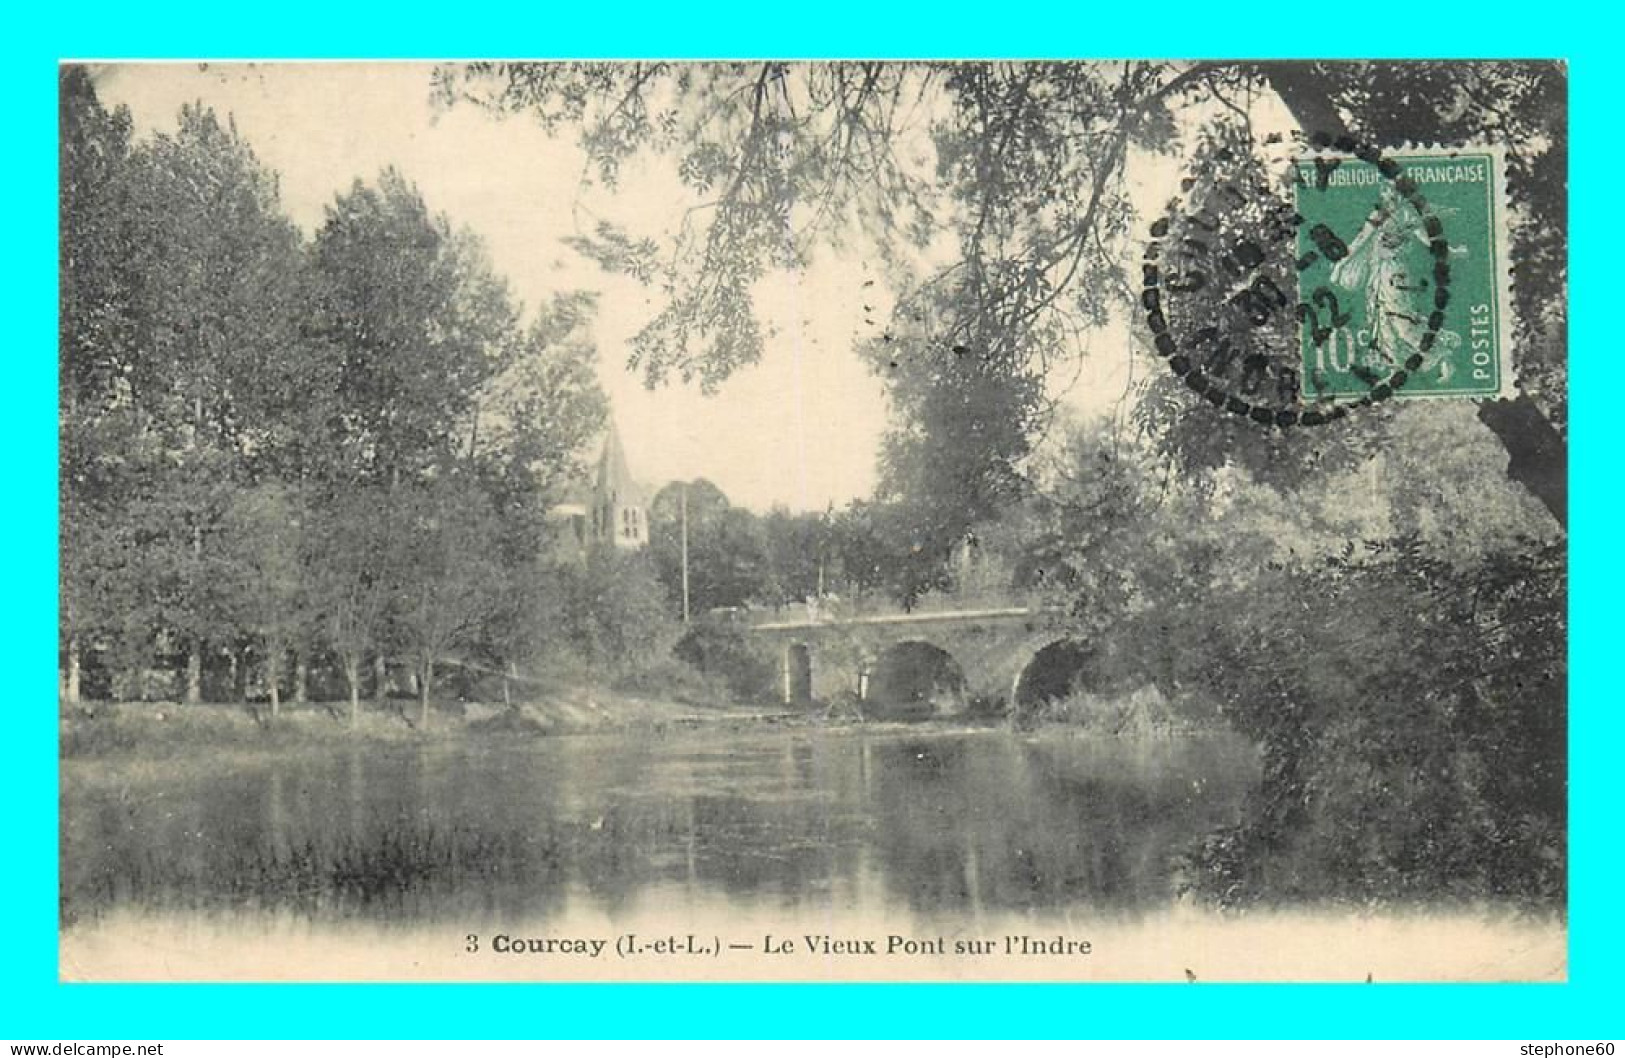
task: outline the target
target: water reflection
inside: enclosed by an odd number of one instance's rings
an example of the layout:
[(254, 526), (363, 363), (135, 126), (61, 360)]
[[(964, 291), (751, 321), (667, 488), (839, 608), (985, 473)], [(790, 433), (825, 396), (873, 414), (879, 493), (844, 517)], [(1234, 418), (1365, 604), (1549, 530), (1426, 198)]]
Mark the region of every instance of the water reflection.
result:
[(382, 922), (464, 921), (471, 915), (545, 918), (582, 899), (608, 914), (658, 899), (868, 912), (895, 908), (977, 914), (1085, 908), (1124, 911), (1166, 908), (1173, 899), (1178, 859), (1205, 834), (1234, 819), (1258, 769), (1250, 746), (1228, 737), (1130, 741), (1015, 736), (1005, 732), (839, 733), (803, 731), (561, 738), (450, 747), (339, 749), (328, 755), (225, 770), (198, 760), (143, 771), (127, 763), (75, 761), (65, 765), (62, 798), (62, 903), (65, 923), (120, 907), (291, 910), (317, 918), (359, 916)]

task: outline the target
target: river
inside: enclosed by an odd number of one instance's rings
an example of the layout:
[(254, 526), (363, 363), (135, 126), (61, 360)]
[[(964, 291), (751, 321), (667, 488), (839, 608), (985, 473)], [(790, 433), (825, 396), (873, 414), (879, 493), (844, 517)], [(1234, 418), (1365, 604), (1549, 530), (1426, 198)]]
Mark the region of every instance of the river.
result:
[[(1562, 928), (1498, 914), (1353, 916), (1311, 909), (1237, 918), (1195, 905), (1180, 885), (1186, 856), (1211, 832), (1236, 820), (1259, 774), (1256, 750), (1241, 739), (1219, 735), (1132, 739), (927, 728), (754, 728), (344, 747), (301, 755), (217, 761), (66, 761), (61, 800), (62, 975), (71, 979), (990, 979), (1360, 978), (1361, 973), (1469, 977), (1561, 974)], [(1415, 959), (1437, 949), (1440, 929), (1478, 961), (1457, 970)]]

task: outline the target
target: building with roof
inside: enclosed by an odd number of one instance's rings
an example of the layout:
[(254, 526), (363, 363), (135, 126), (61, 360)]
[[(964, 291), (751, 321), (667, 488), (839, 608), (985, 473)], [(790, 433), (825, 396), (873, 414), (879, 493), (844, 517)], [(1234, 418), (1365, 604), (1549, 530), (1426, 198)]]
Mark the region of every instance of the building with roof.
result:
[(646, 547), (649, 541), (648, 509), (651, 493), (632, 474), (616, 424), (611, 416), (606, 429), (590, 483), (578, 482), (550, 512), (550, 520), (567, 524), (572, 531), (564, 536), (584, 550), (592, 544), (611, 544), (621, 550), (634, 550)]

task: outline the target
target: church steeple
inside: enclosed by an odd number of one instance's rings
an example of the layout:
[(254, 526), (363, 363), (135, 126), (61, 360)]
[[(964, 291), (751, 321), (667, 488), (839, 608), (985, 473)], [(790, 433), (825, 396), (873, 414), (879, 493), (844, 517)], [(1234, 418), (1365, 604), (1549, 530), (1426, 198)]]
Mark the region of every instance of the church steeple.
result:
[(633, 550), (647, 546), (649, 541), (648, 518), (649, 492), (633, 476), (616, 424), (611, 416), (606, 425), (596, 462), (589, 474), (577, 479), (562, 500), (549, 511), (549, 521), (570, 527), (561, 540), (573, 540), (573, 545), (584, 553), (590, 545), (608, 543), (620, 549)]
[(632, 476), (616, 423), (611, 414), (595, 475), (593, 502), (593, 531), (595, 538), (612, 542), (619, 548), (634, 549), (646, 546), (648, 542), (647, 506), (644, 491)]

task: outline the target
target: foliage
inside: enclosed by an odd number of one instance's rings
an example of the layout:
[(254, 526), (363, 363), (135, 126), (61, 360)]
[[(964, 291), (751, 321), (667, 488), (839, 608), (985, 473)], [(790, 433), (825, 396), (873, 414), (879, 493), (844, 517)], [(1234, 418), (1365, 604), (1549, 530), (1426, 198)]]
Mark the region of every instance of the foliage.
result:
[(555, 563), (547, 572), (558, 588), (552, 625), (560, 631), (554, 643), (585, 661), (593, 677), (607, 680), (667, 655), (676, 636), (676, 626), (650, 556), (645, 552), (625, 552), (606, 544), (590, 547), (584, 561), (565, 560)]
[(831, 520), (832, 541), (831, 548), (841, 588), (850, 594), (862, 596), (881, 590), (888, 584), (893, 572), (894, 542), (885, 534), (879, 505), (871, 501), (857, 500), (834, 514)]
[(473, 483), (453, 475), (404, 492), (403, 560), (410, 573), (405, 590), (399, 594), (396, 619), (402, 645), (413, 659), (420, 698), (420, 723), (427, 723), (437, 661), (449, 656), (454, 649), (471, 645), (490, 614), (502, 604), (505, 571), (489, 544), (496, 535), (495, 516)]
[(654, 382), (674, 371), (714, 388), (735, 369), (760, 359), (763, 337), (751, 300), (751, 287), (765, 271), (804, 262), (821, 236), (859, 220), (916, 243), (926, 238), (926, 183), (901, 160), (895, 132), (910, 112), (918, 86), (907, 69), (886, 64), (478, 63), (436, 71), (437, 94), (444, 103), (466, 100), (499, 110), (527, 112), (549, 130), (576, 127), (600, 182), (615, 187), (625, 164), (645, 148), (671, 154), (681, 182), (707, 207), (708, 222), (684, 228), (675, 264), (668, 267), (652, 238), (604, 222), (593, 235), (578, 239), (578, 248), (609, 267), (665, 289), (670, 296), (663, 310), (634, 341), (631, 358)]
[(454, 232), (445, 218), (431, 215), (418, 192), (395, 170), (385, 170), (376, 189), (358, 181), (330, 207), (310, 251), (318, 288), (310, 329), (335, 357), (333, 443), (345, 461), (331, 470), (343, 480), (389, 483), (419, 480), (463, 448), (473, 423), (478, 393), (506, 366), (514, 351), (515, 312), (502, 282), (492, 273), (479, 245), (471, 236)]
[(884, 439), (879, 497), (903, 520), (919, 553), (942, 554), (962, 539), (970, 525), (993, 519), (1018, 502), (1027, 492), (1023, 463), (1040, 428), (1044, 408), (1043, 379), (1037, 349), (1055, 342), (1057, 335), (1032, 333), (992, 344), (943, 344), (923, 327), (905, 327), (864, 349), (874, 368), (887, 380), (895, 425)]
[(341, 193), (308, 243), (280, 210), (275, 180), (232, 126), (201, 106), (183, 107), (176, 131), (134, 141), (127, 112), (103, 109), (84, 67), (62, 71), (63, 226), (61, 463), (64, 696), (73, 700), (86, 661), (101, 693), (144, 697), (184, 657), (186, 697), (199, 697), (208, 660), (223, 653), (241, 678), (251, 657), (275, 708), (284, 687), (288, 654), (297, 652), (301, 672), (329, 658), (341, 669), (356, 717), (365, 664), (390, 655), (410, 655), (426, 710), (436, 664), (466, 654), (512, 664), (537, 645), (535, 631), (501, 624), (538, 616), (546, 513), (604, 412), (585, 327), (595, 307), (590, 296), (562, 291), (526, 321), (474, 236), (431, 212), (409, 180), (393, 170)]
[[(880, 257), (895, 307), (890, 324), (861, 351), (889, 388), (895, 416), (884, 460), (883, 499), (904, 508), (913, 555), (944, 555), (971, 529), (1021, 501), (1029, 482), (1029, 457), (1053, 418), (1044, 383), (1053, 367), (1083, 355), (1083, 336), (1119, 312), (1132, 293), (1124, 269), (1136, 227), (1123, 170), (1130, 151), (1168, 152), (1194, 131), (1197, 155), (1231, 139), (1259, 143), (1250, 100), (1272, 90), (1311, 133), (1353, 132), (1382, 146), (1417, 136), (1442, 143), (1497, 142), (1510, 146), (1520, 378), (1561, 432), (1564, 415), (1565, 70), (1557, 63), (913, 63), (477, 64), (437, 70), (436, 97), (534, 117), (550, 131), (573, 129), (603, 183), (613, 186), (630, 160), (647, 154), (672, 160), (694, 206), (671, 245), (607, 224), (577, 247), (605, 265), (662, 290), (666, 306), (637, 339), (631, 360), (654, 384), (674, 370), (711, 388), (759, 357), (764, 337), (749, 303), (749, 285), (776, 269), (802, 267), (820, 246)], [(1322, 431), (1319, 445), (1284, 443), (1280, 433), (1220, 413), (1161, 375), (1140, 402), (1140, 422), (1166, 451), (1196, 472), (1229, 464), (1286, 486), (1381, 450), (1392, 412), (1381, 407)], [(1543, 422), (1486, 406), (1482, 418), (1514, 457), (1511, 471), (1564, 519), (1551, 459), (1533, 457), (1564, 444)], [(921, 589), (945, 574), (920, 568), (908, 579)]]
[(839, 510), (796, 514), (778, 507), (761, 516), (732, 505), (715, 485), (703, 480), (668, 485), (657, 494), (650, 507), (650, 551), (667, 596), (680, 606), (682, 586), (682, 491), (687, 489), (690, 610), (697, 617), (716, 610), (765, 605), (776, 608), (798, 604), (822, 595), (861, 597), (886, 595), (910, 608), (924, 594), (953, 586), (946, 562), (953, 541), (945, 544), (921, 522), (919, 508), (905, 503), (856, 501)]
[(1465, 898), (1507, 897), (1560, 904), (1566, 894), (1566, 733), (1565, 587), (1560, 546), (1491, 554), (1467, 574), (1427, 557), (1410, 541), (1368, 544), (1382, 556), (1375, 562), (1333, 559), (1318, 569), (1278, 571), (1221, 599), (1236, 617), (1215, 627), (1188, 608), (1160, 614), (1158, 631), (1177, 644), (1182, 680), (1202, 679), (1234, 724), (1264, 744), (1265, 778), (1243, 823), (1213, 838), (1196, 860), (1195, 884), (1206, 894), (1229, 903), (1331, 896), (1363, 902), (1453, 895)]
[(691, 625), (673, 649), (674, 655), (704, 674), (718, 677), (723, 681), (730, 696), (737, 701), (758, 702), (769, 700), (774, 692), (777, 673), (774, 666), (757, 647), (753, 647), (739, 629), (718, 623), (701, 621)]
[(226, 591), (233, 608), (229, 624), (252, 637), (264, 658), (265, 678), (274, 713), (278, 708), (287, 652), (312, 640), (314, 616), (309, 595), (311, 550), (306, 539), (308, 512), (295, 492), (274, 480), (243, 491), (235, 497), (225, 513), (223, 531), (229, 551), (228, 565), (233, 576)]
[(200, 107), (183, 108), (176, 133), (132, 145), (127, 113), (103, 111), (83, 70), (63, 70), (64, 163), (75, 175), (63, 186), (62, 504), (70, 530), (64, 540), (65, 634), (72, 668), (89, 641), (117, 642), (125, 655), (162, 646), (132, 642), (132, 629), (158, 630), (189, 653), (187, 697), (198, 696), (204, 647), (230, 645), (230, 548), (222, 526), (235, 488), (250, 478), (277, 439), (269, 396), (297, 354), (294, 316), (300, 272), (298, 235), (279, 212), (274, 181), (234, 130)]
[(1192, 854), (1190, 882), (1202, 895), (1228, 903), (1332, 897), (1361, 902), (1450, 895), (1559, 902), (1565, 890), (1566, 583), (1562, 535), (1531, 497), (1499, 475), (1493, 438), (1470, 431), (1471, 411), (1452, 415), (1427, 406), (1396, 416), (1393, 448), (1371, 463), (1333, 472), (1288, 494), (1227, 467), (1201, 489), (1158, 477), (1156, 452), (1115, 440), (1103, 427), (1078, 430), (1048, 476), (1043, 502), (1029, 512), (1025, 569), (1072, 603), (1067, 625), (1076, 639), (1102, 645), (1092, 689), (1108, 708), (1133, 688), (1155, 687), (1168, 703), (1195, 715), (1215, 712), (1264, 748), (1264, 779), (1241, 821)]
[(130, 452), (135, 426), (132, 416), (117, 410), (130, 357), (132, 279), (121, 266), (129, 240), (125, 200), (129, 192), (130, 115), (124, 108), (110, 112), (99, 106), (88, 74), (81, 67), (63, 66), (60, 76), (60, 159), (59, 437), (58, 452), (59, 512), (64, 531), (60, 580), (60, 637), (70, 683), (75, 683), (85, 638), (112, 634), (120, 622), (121, 602), (132, 595), (126, 563), (128, 529), (119, 509), (125, 498), (122, 475), (97, 456), (102, 451)]
[(683, 569), (682, 546), (684, 494), (687, 506), (688, 574), (690, 614), (703, 614), (713, 609), (745, 606), (758, 598), (768, 579), (766, 546), (758, 520), (750, 511), (732, 506), (722, 492), (712, 483), (702, 479), (691, 482), (674, 482), (658, 492), (649, 506), (650, 551), (666, 598), (681, 604)]
[(834, 512), (816, 513), (794, 513), (781, 506), (776, 506), (759, 520), (765, 543), (767, 568), (761, 601), (776, 606), (791, 605), (817, 596), (835, 586), (835, 572), (833, 568)]
[[(1515, 361), (1521, 388), (1536, 399), (1555, 428), (1567, 433), (1567, 330), (1567, 72), (1561, 62), (1431, 62), (1307, 64), (1297, 73), (1349, 118), (1350, 131), (1364, 140), (1384, 147), (1424, 141), (1443, 145), (1496, 144), (1506, 148), (1517, 350)], [(1293, 80), (1284, 85), (1291, 106)]]
[(514, 537), (508, 542), (524, 551), (543, 533), (547, 510), (561, 488), (584, 472), (578, 457), (604, 424), (608, 404), (595, 375), (596, 350), (586, 332), (596, 305), (591, 295), (574, 292), (555, 296), (523, 333), (511, 336), (512, 347), (504, 352), (497, 368), (474, 394), (473, 422), (467, 441), (468, 456), (497, 509), (505, 512)]
[[(1160, 149), (1172, 142), (1172, 103), (1198, 83), (1205, 68), (1175, 69), (1156, 63), (768, 63), (756, 64), (479, 63), (437, 70), (437, 98), (531, 115), (550, 131), (574, 127), (601, 181), (613, 187), (627, 161), (646, 152), (671, 159), (694, 204), (668, 255), (652, 237), (605, 224), (577, 247), (604, 265), (664, 291), (664, 307), (634, 340), (630, 361), (654, 385), (674, 371), (713, 389), (737, 369), (760, 359), (764, 338), (749, 295), (756, 281), (776, 270), (802, 268), (822, 245), (879, 256), (897, 298), (892, 324), (863, 351), (892, 393), (899, 425), (888, 442), (887, 497), (921, 505), (907, 516), (912, 556), (938, 555), (1011, 498), (1029, 443), (1049, 412), (1042, 384), (1049, 367), (1079, 351), (1082, 332), (1103, 322), (1124, 273), (1115, 247), (1132, 217), (1124, 199), (1123, 164), (1129, 148)], [(920, 568), (906, 597), (936, 579)]]
[(401, 511), (395, 496), (379, 486), (364, 486), (329, 496), (313, 515), (310, 587), (315, 612), (319, 614), (324, 643), (339, 660), (349, 692), (352, 723), (358, 716), (362, 667), (367, 656), (382, 647), (394, 598), (401, 591), (406, 573)]

